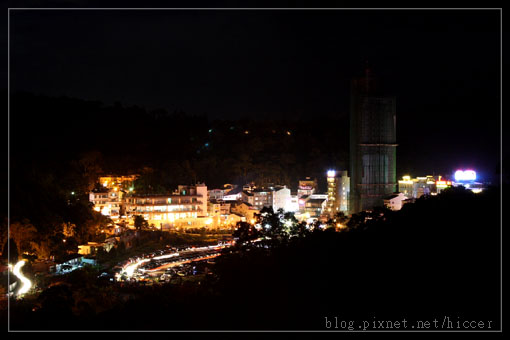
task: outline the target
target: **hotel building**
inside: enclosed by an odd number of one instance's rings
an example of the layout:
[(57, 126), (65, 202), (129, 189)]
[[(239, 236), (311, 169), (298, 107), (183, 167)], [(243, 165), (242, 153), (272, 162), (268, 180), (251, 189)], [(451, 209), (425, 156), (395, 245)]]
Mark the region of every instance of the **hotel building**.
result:
[(208, 224), (207, 197), (207, 187), (203, 184), (198, 184), (195, 186), (179, 186), (177, 191), (169, 195), (143, 195), (133, 194), (126, 197), (125, 202), (127, 216), (141, 215), (148, 221), (149, 225), (152, 224), (157, 228), (163, 230), (167, 230), (175, 228), (192, 227), (200, 227)]
[(349, 208), (349, 199), (350, 179), (347, 174), (347, 171), (338, 171), (330, 170), (327, 174), (327, 185), (328, 189), (327, 193), (328, 197), (326, 211), (325, 211), (331, 218), (338, 212), (344, 212), (344, 214), (348, 214)]

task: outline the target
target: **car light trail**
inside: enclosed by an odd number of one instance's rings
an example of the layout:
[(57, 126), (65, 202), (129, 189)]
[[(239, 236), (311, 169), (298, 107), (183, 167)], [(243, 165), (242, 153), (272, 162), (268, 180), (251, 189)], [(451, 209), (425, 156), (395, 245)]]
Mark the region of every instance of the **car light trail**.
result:
[(134, 273), (134, 272), (137, 268), (139, 266), (143, 263), (150, 261), (150, 259), (144, 259), (136, 262), (127, 266), (123, 269), (123, 273), (125, 273), (128, 277), (132, 277)]
[(164, 269), (173, 267), (178, 266), (182, 264), (187, 264), (193, 262), (209, 259), (214, 258), (220, 256), (220, 254), (212, 254), (214, 255), (209, 255), (202, 257), (190, 260), (186, 260), (173, 263), (165, 264), (153, 269), (145, 270), (147, 272), (151, 272), (149, 273), (160, 271)]
[(13, 271), (14, 275), (23, 283), (23, 285), (19, 290), (17, 294), (17, 295), (21, 295), (27, 293), (30, 289), (32, 285), (31, 281), (22, 274), (20, 270), (24, 265), (25, 264), (25, 260), (21, 260), (14, 266)]
[(129, 279), (136, 277), (140, 273), (154, 273), (166, 268), (173, 267), (179, 265), (191, 263), (197, 261), (211, 259), (221, 255), (220, 253), (204, 255), (193, 259), (183, 260), (176, 259), (169, 263), (160, 264), (158, 267), (150, 269), (141, 268), (145, 264), (154, 260), (161, 260), (173, 258), (181, 256), (185, 256), (190, 253), (198, 253), (212, 250), (210, 249), (219, 250), (229, 247), (234, 242), (232, 242), (207, 246), (186, 248), (180, 252), (156, 256), (151, 258), (142, 258), (124, 265), (120, 272), (115, 274), (115, 279), (118, 281), (122, 281), (122, 277), (125, 276)]
[(173, 253), (173, 254), (158, 256), (159, 257), (155, 257), (152, 259), (156, 260), (169, 258), (179, 256), (179, 253)]

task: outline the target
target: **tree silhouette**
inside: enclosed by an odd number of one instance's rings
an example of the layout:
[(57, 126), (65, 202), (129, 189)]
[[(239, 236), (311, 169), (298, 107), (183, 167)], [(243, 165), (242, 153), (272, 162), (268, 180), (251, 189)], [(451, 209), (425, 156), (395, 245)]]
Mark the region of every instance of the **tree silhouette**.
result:
[(252, 224), (245, 222), (240, 221), (236, 224), (236, 228), (233, 233), (233, 237), (237, 239), (236, 244), (237, 245), (242, 245), (247, 242), (257, 239), (261, 234)]
[(149, 228), (149, 224), (148, 223), (144, 218), (143, 216), (139, 215), (135, 215), (134, 219), (134, 223), (135, 229), (141, 231), (141, 230), (145, 230)]
[(26, 219), (21, 222), (13, 222), (9, 227), (9, 233), (11, 237), (15, 240), (18, 245), (20, 252), (30, 252), (32, 249), (31, 242), (35, 242), (37, 234), (37, 229)]
[(17, 245), (14, 239), (13, 238), (9, 238), (9, 240), (5, 242), (2, 252), (2, 257), (3, 259), (7, 259), (12, 263), (16, 263), (19, 259), (19, 253)]

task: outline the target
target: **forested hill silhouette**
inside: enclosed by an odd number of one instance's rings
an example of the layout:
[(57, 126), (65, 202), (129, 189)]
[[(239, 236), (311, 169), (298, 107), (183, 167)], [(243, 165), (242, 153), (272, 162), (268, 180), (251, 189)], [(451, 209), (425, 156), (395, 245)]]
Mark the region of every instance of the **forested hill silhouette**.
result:
[[(361, 319), (368, 320), (395, 320), (403, 318), (410, 320), (424, 320), (448, 316), (453, 319), (493, 320), (493, 326), (499, 324), (500, 264), (500, 211), (499, 188), (494, 187), (478, 196), (463, 188), (446, 189), (438, 197), (424, 197), (396, 212), (377, 210), (367, 216), (371, 218), (352, 226), (350, 231), (337, 233), (330, 230), (315, 234), (284, 249), (278, 250), (267, 256), (248, 255), (243, 257), (222, 258), (228, 265), (224, 266), (225, 281), (222, 286), (233, 296), (238, 296), (232, 309), (241, 308), (246, 302), (242, 294), (248, 294), (253, 313), (239, 318), (239, 322), (246, 327), (255, 327), (255, 320), (264, 320), (266, 327), (285, 328), (321, 328), (324, 316), (337, 317), (341, 320)], [(272, 306), (267, 308), (256, 306)]]
[(153, 187), (160, 187), (161, 191), (179, 185), (203, 180), (209, 187), (220, 187), (227, 183), (245, 183), (254, 180), (264, 183), (284, 183), (295, 186), (303, 176), (312, 176), (324, 181), (324, 173), (329, 167), (346, 168), (348, 164), (348, 120), (331, 118), (323, 120), (312, 117), (308, 121), (246, 120), (209, 120), (206, 115), (189, 115), (182, 111), (168, 112), (162, 109), (148, 111), (138, 106), (126, 107), (119, 103), (109, 106), (97, 101), (90, 101), (65, 97), (51, 97), (22, 92), (11, 93), (10, 118), (11, 166), (58, 167), (66, 166), (72, 161), (78, 161), (85, 158), (94, 162), (102, 172), (124, 173), (133, 171), (142, 173), (144, 168), (152, 168), (151, 175), (145, 180)]

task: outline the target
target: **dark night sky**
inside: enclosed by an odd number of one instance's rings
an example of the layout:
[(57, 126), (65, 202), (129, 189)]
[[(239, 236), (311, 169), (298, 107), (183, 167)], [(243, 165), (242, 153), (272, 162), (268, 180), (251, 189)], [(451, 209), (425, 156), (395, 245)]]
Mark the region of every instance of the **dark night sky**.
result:
[(343, 10), (269, 11), (183, 10), (149, 11), (59, 11), (11, 10), (11, 91), (22, 90), (55, 96), (61, 95), (141, 106), (151, 109), (161, 107), (172, 111), (179, 109), (191, 114), (207, 113), (210, 118), (304, 118), (339, 115), (348, 119), (350, 78), (360, 73), (366, 59), (397, 99), (398, 173), (418, 176), (453, 170), (458, 167), (474, 167), (486, 177), (493, 176), (499, 160), (500, 126), (500, 11), (361, 11)]

